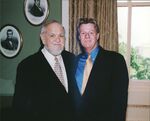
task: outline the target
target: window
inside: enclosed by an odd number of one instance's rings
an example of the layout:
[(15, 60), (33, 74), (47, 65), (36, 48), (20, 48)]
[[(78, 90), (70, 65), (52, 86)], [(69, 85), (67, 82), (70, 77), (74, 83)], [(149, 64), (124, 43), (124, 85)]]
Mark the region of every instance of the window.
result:
[(150, 1), (148, 0), (118, 0), (118, 23), (119, 43), (119, 52), (125, 57), (128, 68), (130, 78), (129, 85), (128, 104), (126, 121), (138, 121), (136, 120), (144, 121), (148, 121), (150, 118), (149, 116), (150, 112)]
[(132, 1), (122, 0), (120, 1), (118, 0), (118, 21), (119, 41), (119, 52), (124, 55), (125, 58), (128, 66), (129, 74), (131, 80), (143, 80), (150, 81), (150, 1), (145, 1), (141, 0), (135, 1), (137, 0)]

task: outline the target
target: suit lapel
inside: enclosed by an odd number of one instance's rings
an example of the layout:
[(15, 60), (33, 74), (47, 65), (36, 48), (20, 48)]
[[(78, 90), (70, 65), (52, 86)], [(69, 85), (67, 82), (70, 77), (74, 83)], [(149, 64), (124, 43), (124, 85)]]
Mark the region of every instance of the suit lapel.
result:
[(66, 51), (63, 51), (61, 55), (62, 55), (63, 60), (66, 72), (67, 79), (68, 83), (67, 81), (68, 85), (68, 93), (69, 93), (71, 89), (71, 84), (70, 86), (71, 81), (70, 83), (71, 79), (71, 67), (70, 67), (72, 59), (71, 61), (68, 55), (67, 57), (67, 55)]
[(42, 69), (43, 67), (46, 73), (47, 74), (45, 76), (50, 79), (47, 80), (50, 80), (53, 84), (57, 85), (61, 85), (64, 89), (65, 90), (64, 86), (62, 84), (55, 73), (52, 68), (49, 64), (45, 57), (44, 56), (40, 50), (39, 56), (42, 56), (39, 58), (43, 59), (41, 61), (42, 64), (43, 62), (43, 66), (41, 66)]

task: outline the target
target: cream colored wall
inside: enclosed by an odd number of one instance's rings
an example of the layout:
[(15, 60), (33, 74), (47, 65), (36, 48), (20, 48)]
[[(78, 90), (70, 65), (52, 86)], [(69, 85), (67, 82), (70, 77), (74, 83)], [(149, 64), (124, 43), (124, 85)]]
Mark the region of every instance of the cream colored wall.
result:
[(127, 116), (126, 121), (150, 121), (150, 81), (142, 81), (138, 82), (134, 81), (135, 82), (131, 81), (130, 80), (129, 91), (128, 101)]

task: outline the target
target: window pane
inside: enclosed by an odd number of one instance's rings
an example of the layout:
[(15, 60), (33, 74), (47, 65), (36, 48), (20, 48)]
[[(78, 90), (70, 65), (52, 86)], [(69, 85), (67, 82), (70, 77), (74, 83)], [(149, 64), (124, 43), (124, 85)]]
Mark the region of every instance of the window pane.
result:
[(128, 1), (135, 2), (150, 2), (150, 0), (117, 0), (117, 2), (130, 2)]
[(150, 0), (130, 0), (133, 2), (142, 2), (140, 3), (145, 2), (150, 2)]
[(150, 80), (150, 7), (133, 7), (132, 12), (131, 35), (131, 64), (130, 73), (131, 79), (146, 80)]
[(128, 0), (118, 0), (116, 1), (121, 3), (122, 2), (128, 2)]
[(127, 47), (127, 18), (128, 8), (126, 7), (118, 7), (118, 26), (119, 40), (119, 51), (126, 59)]

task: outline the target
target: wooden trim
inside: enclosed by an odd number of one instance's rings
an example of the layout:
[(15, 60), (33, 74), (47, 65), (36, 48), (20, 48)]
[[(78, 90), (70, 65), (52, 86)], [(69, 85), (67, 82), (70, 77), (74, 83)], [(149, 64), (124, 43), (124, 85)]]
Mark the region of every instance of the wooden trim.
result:
[(142, 105), (132, 104), (128, 104), (128, 107), (139, 108), (150, 108), (150, 105)]

